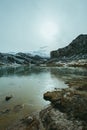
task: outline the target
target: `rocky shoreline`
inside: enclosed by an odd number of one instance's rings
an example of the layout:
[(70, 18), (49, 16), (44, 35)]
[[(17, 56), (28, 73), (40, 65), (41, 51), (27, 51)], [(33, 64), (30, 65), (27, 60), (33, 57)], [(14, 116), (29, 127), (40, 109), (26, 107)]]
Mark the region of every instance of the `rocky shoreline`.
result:
[(8, 128), (7, 130), (87, 130), (87, 82), (86, 84), (87, 79), (85, 78), (80, 84), (80, 80), (78, 83), (76, 81), (72, 81), (66, 82), (70, 87), (66, 89), (56, 90), (55, 90), (52, 92), (46, 92), (43, 96), (43, 97), (45, 100), (49, 100), (51, 103), (47, 107), (40, 111), (35, 113), (33, 113), (22, 119), (21, 119), (13, 125)]

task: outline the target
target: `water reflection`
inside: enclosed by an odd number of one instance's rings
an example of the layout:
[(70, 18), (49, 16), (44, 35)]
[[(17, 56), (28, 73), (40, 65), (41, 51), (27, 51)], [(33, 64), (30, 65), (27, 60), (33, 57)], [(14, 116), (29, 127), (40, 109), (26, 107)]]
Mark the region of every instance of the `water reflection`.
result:
[(78, 67), (80, 68), (76, 67), (77, 68), (73, 67), (58, 67), (56, 68), (51, 68), (51, 74), (54, 74), (56, 76), (57, 74), (57, 78), (59, 76), (60, 77), (64, 76), (68, 77), (71, 76), (69, 77), (76, 76), (87, 76), (87, 69), (86, 68), (82, 68)]
[[(56, 68), (50, 68), (44, 67), (46, 68), (35, 67), (31, 68), (27, 66), (21, 66), (17, 67), (1, 67), (0, 70), (0, 112), (3, 110), (9, 109), (12, 111), (7, 115), (6, 116), (4, 115), (0, 116), (0, 122), (1, 120), (0, 128), (2, 128), (7, 125), (8, 127), (8, 121), (11, 123), (13, 119), (14, 121), (23, 116), (35, 111), (42, 109), (42, 107), (49, 103), (45, 101), (43, 99), (43, 93), (47, 92), (45, 91), (51, 91), (55, 89), (53, 88), (64, 88), (69, 87), (64, 83), (66, 78), (67, 79), (74, 77), (87, 77), (87, 70), (82, 68), (60, 68), (62, 67)], [(23, 107), (22, 111), (19, 111), (19, 112), (15, 114), (14, 110), (15, 106), (19, 106), (18, 105), (24, 106)], [(7, 96), (8, 95), (13, 95), (13, 97), (9, 102), (5, 102), (5, 96)], [(3, 117), (7, 117), (6, 119)]]
[(0, 67), (0, 77), (11, 76), (16, 76), (14, 75), (21, 76), (26, 76), (30, 75), (34, 73), (34, 74), (38, 74), (43, 72), (44, 74), (46, 71), (50, 71), (52, 75), (53, 74), (56, 75), (56, 74), (60, 76), (64, 75), (68, 76), (69, 75), (76, 75), (87, 76), (87, 69), (85, 68), (81, 68), (75, 67), (77, 68), (72, 67), (68, 68), (70, 67), (60, 67), (52, 68), (54, 67), (50, 68), (45, 68), (47, 67), (43, 68), (39, 67), (35, 67), (31, 68), (27, 66), (20, 66), (18, 67)]
[[(20, 66), (18, 67), (0, 67), (0, 77), (7, 76), (11, 76), (15, 75), (20, 76), (25, 76), (29, 75), (33, 73), (37, 74), (43, 72), (43, 69), (41, 68), (35, 67), (31, 68), (27, 66)], [(46, 70), (46, 69), (45, 68), (45, 70)]]
[[(52, 75), (52, 68), (45, 68), (35, 67), (31, 68), (27, 66), (22, 66), (18, 67), (4, 67), (0, 68), (0, 96), (1, 94), (0, 104), (1, 102), (3, 107), (3, 101), (4, 99), (3, 97), (7, 96), (5, 95), (10, 95), (12, 94), (14, 98), (13, 99), (11, 104), (15, 105), (15, 103), (19, 104), (26, 104), (30, 105), (31, 104), (30, 101), (32, 101), (32, 105), (35, 106), (34, 108), (34, 110), (36, 106), (36, 109), (37, 109), (46, 104), (46, 103), (43, 99), (43, 93), (47, 91), (54, 90), (54, 88), (64, 88), (68, 86), (66, 85), (65, 85), (63, 80), (61, 79), (59, 79)], [(4, 107), (6, 107), (7, 104), (4, 104), (5, 105)]]

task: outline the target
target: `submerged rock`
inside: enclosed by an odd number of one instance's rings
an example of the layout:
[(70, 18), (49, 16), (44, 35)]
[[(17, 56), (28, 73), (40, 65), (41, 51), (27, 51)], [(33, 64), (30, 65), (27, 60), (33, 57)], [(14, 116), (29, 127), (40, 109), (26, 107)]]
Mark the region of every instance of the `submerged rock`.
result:
[(17, 113), (18, 112), (23, 109), (23, 105), (16, 105), (15, 107), (14, 105), (13, 111)]
[(10, 95), (12, 96), (7, 96), (6, 95), (5, 100), (8, 101), (14, 96)]
[(0, 111), (0, 115), (7, 114), (12, 110), (10, 109), (7, 109)]
[(46, 130), (41, 128), (40, 127), (40, 123), (38, 119), (36, 117), (32, 116), (27, 116), (29, 117), (26, 117), (22, 119), (12, 126), (7, 129), (8, 130)]

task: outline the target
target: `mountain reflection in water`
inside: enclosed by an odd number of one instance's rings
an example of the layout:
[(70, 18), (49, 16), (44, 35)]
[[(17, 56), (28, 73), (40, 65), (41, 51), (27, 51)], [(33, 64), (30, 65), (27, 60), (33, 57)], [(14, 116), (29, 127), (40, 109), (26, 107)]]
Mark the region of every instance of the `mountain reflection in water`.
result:
[(49, 68), (35, 67), (31, 68), (27, 66), (21, 66), (17, 67), (0, 67), (0, 77), (7, 76), (15, 76), (13, 75), (22, 76), (27, 76), (33, 74), (31, 73), (38, 74), (44, 72), (50, 71), (51, 73), (59, 75), (66, 75), (66, 76), (70, 74), (80, 75), (85, 76), (87, 76), (87, 69), (86, 68), (82, 68), (78, 67), (80, 68), (76, 67), (77, 68), (72, 67), (68, 68), (70, 67), (59, 67), (53, 68), (55, 67)]

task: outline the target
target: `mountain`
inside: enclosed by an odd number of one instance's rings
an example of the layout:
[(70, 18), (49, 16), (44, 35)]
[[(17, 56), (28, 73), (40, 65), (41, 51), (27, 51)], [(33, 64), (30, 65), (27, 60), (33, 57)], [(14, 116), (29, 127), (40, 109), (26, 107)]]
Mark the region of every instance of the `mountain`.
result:
[(34, 64), (38, 64), (43, 63), (45, 59), (37, 55), (33, 56), (33, 55), (29, 53), (24, 53), (21, 52), (13, 54), (9, 53), (0, 53), (0, 65), (7, 65), (11, 64), (9, 65), (14, 64), (18, 64), (25, 65)]
[[(42, 47), (40, 50), (32, 52), (33, 53), (21, 53), (23, 52), (15, 53), (0, 53), (0, 65), (7, 65), (11, 64), (10, 65), (17, 64), (26, 65), (24, 64), (29, 65), (33, 64), (38, 65), (46, 63), (44, 64), (48, 65), (54, 65), (52, 66), (56, 65), (59, 66), (64, 64), (65, 65), (67, 64), (65, 63), (68, 63), (70, 67), (71, 66), (71, 62), (73, 62), (73, 65), (76, 66), (77, 66), (77, 62), (79, 66), (85, 66), (83, 65), (87, 66), (87, 35), (84, 35), (82, 34), (80, 35), (75, 39), (67, 46), (63, 48), (61, 48), (57, 50), (51, 51), (50, 54), (51, 57), (49, 58), (47, 58), (45, 54), (45, 51)], [(61, 64), (62, 62), (63, 64)], [(50, 64), (51, 63), (53, 64)]]
[(80, 35), (75, 39), (67, 46), (63, 48), (58, 49), (58, 50), (51, 51), (50, 55), (51, 57), (51, 59), (57, 58), (55, 59), (60, 60), (67, 60), (65, 61), (70, 60), (76, 60), (83, 59), (87, 59), (87, 34), (85, 35), (82, 34)]

